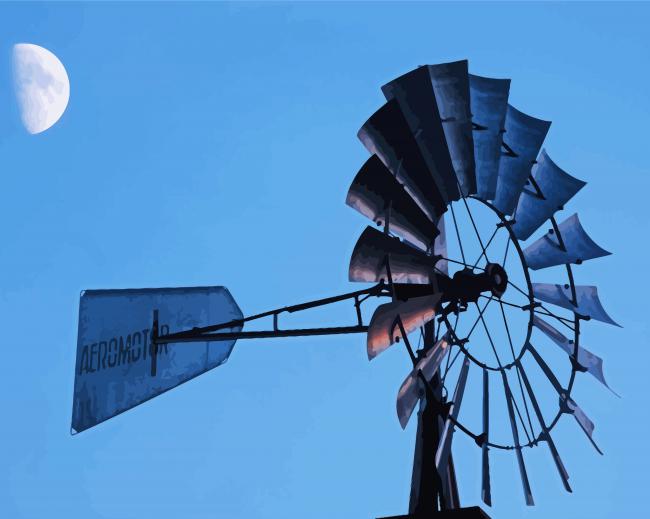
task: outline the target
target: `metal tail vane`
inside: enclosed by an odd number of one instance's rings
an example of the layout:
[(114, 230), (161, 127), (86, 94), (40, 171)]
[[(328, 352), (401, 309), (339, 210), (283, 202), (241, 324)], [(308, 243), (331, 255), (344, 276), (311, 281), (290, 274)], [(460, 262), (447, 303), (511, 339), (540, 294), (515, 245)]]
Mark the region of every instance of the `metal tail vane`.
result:
[[(407, 517), (488, 517), (479, 507), (461, 508), (451, 446), (456, 429), (476, 441), (482, 460), (481, 499), (491, 507), (490, 450), (512, 450), (517, 460), (526, 505), (533, 505), (533, 486), (524, 463), (526, 451), (545, 442), (566, 490), (570, 492), (569, 477), (550, 432), (563, 414), (571, 414), (593, 444), (594, 424), (570, 396), (577, 374), (587, 372), (607, 388), (602, 359), (580, 345), (580, 328), (587, 319), (617, 325), (603, 308), (595, 286), (575, 285), (573, 266), (609, 254), (590, 238), (575, 213), (558, 224), (555, 216), (585, 184), (560, 169), (541, 148), (551, 123), (528, 115), (508, 104), (511, 81), (468, 74), (468, 61), (418, 67), (381, 87), (387, 101), (361, 127), (357, 135), (370, 154), (349, 186), (346, 203), (381, 228), (367, 227), (360, 235), (349, 264), (349, 281), (371, 284), (360, 290), (245, 317), (226, 288), (214, 287), (84, 291), (81, 295), (71, 432), (82, 432), (226, 362), (237, 340), (245, 339), (364, 333), (370, 361), (398, 342), (403, 344), (413, 366), (397, 392), (396, 411), (401, 428), (405, 428), (419, 403), (409, 511)], [(356, 318), (351, 325), (289, 329), (278, 326), (281, 316), (341, 302), (353, 303)], [(533, 343), (560, 346), (572, 372), (564, 386)], [(547, 421), (535, 388), (549, 382), (560, 398), (553, 419)], [(481, 428), (475, 432), (462, 422), (461, 403), (471, 397), (482, 407)], [(533, 283), (532, 275), (547, 268), (565, 275), (557, 284)], [(486, 221), (472, 215), (479, 208), (492, 216), (492, 237), (483, 240), (478, 227)], [(370, 297), (389, 300), (377, 307), (366, 325), (362, 308)], [(246, 323), (267, 318), (273, 323), (266, 331), (244, 331)], [(480, 247), (479, 260), (470, 259), (467, 240), (476, 238)], [(513, 312), (528, 322), (519, 331), (511, 325)], [(506, 409), (495, 406), (490, 396), (499, 395), (502, 385)], [(505, 254), (493, 252), (498, 235), (505, 239)], [(414, 350), (409, 337), (420, 333), (422, 347)], [(499, 336), (492, 330), (496, 320), (506, 331)], [(455, 241), (461, 257), (449, 257)], [(547, 222), (551, 229), (542, 235), (539, 229)], [(521, 282), (515, 283), (514, 270), (521, 272)], [(464, 228), (459, 214), (467, 214)], [(505, 434), (497, 425), (508, 424)], [(483, 332), (483, 344), (475, 339)], [(480, 381), (472, 386), (472, 374)], [(517, 330), (524, 339), (516, 342)]]

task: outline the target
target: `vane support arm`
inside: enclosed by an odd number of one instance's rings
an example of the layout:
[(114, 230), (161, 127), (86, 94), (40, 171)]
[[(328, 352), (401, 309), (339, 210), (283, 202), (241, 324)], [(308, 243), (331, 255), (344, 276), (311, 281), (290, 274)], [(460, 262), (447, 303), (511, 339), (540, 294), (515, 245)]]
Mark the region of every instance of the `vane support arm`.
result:
[[(290, 306), (283, 307), (258, 314), (226, 322), (174, 333), (159, 336), (154, 339), (154, 344), (161, 344), (187, 342), (198, 342), (261, 338), (328, 335), (352, 333), (367, 333), (368, 327), (363, 324), (360, 312), (360, 305), (370, 296), (388, 296), (386, 284), (380, 283), (372, 287), (361, 290)], [(354, 304), (357, 311), (357, 326), (292, 329), (281, 330), (277, 328), (277, 317), (283, 312), (292, 313), (340, 302), (347, 300), (354, 300)], [(219, 332), (225, 329), (241, 327), (244, 323), (260, 319), (265, 317), (273, 317), (274, 325), (272, 330), (261, 331)]]
[(305, 336), (315, 336), (360, 333), (367, 333), (369, 327), (365, 325), (357, 325), (355, 326), (315, 328), (293, 329), (285, 329), (257, 331), (226, 332), (206, 333), (193, 335), (185, 334), (179, 337), (176, 333), (159, 337), (155, 344), (178, 343), (219, 341), (264, 338), (275, 338)]

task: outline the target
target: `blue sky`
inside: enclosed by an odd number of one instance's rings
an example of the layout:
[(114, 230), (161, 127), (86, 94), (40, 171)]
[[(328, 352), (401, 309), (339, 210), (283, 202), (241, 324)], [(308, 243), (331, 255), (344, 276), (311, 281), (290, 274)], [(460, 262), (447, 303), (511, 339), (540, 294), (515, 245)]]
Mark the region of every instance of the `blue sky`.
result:
[[(555, 437), (572, 480), (573, 495), (565, 494), (547, 452), (531, 455), (530, 478), (538, 506), (525, 508), (513, 457), (493, 457), (493, 518), (610, 518), (636, 512), (645, 504), (648, 457), (644, 435), (650, 423), (647, 401), (647, 320), (648, 190), (647, 131), (649, 103), (647, 4), (370, 4), (106, 4), (0, 4), (0, 312), (4, 337), (0, 400), (5, 418), (0, 432), (0, 512), (3, 517), (129, 518), (133, 517), (356, 518), (404, 513), (407, 507), (414, 426), (402, 432), (394, 414), (394, 396), (408, 368), (408, 357), (397, 349), (368, 364), (361, 336), (238, 342), (228, 364), (144, 405), (74, 437), (69, 434), (79, 291), (90, 288), (226, 285), (246, 314), (355, 289), (347, 280), (348, 257), (366, 221), (343, 203), (349, 183), (368, 154), (356, 138), (356, 130), (383, 102), (379, 86), (418, 65), (468, 58), (474, 74), (512, 78), (511, 103), (531, 114), (554, 121), (544, 146), (562, 167), (589, 184), (570, 204), (596, 241), (615, 254), (577, 268), (578, 283), (599, 285), (604, 306), (624, 329), (593, 322), (585, 324), (584, 344), (605, 359), (609, 383), (624, 397), (619, 400), (588, 378), (578, 379), (577, 395), (596, 425), (595, 436), (606, 456), (598, 456), (569, 417), (561, 422)], [(10, 48), (17, 42), (31, 42), (52, 50), (65, 64), (71, 83), (70, 103), (62, 119), (44, 134), (30, 135), (22, 128), (11, 84)], [(479, 450), (458, 439), (457, 463), (463, 504), (479, 504)], [(314, 315), (313, 324), (352, 322), (354, 310), (345, 307)]]

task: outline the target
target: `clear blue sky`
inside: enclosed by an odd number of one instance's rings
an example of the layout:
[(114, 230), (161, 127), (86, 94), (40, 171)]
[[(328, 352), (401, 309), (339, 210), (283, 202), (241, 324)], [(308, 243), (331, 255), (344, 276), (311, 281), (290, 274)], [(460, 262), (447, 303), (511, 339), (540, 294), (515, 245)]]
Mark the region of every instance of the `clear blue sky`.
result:
[[(379, 86), (418, 65), (468, 58), (474, 74), (512, 78), (511, 102), (532, 114), (554, 121), (545, 145), (559, 165), (589, 183), (571, 204), (593, 237), (616, 255), (579, 267), (578, 283), (599, 285), (604, 305), (624, 329), (587, 322), (583, 343), (605, 359), (608, 381), (624, 397), (619, 400), (585, 376), (578, 381), (579, 401), (597, 425), (595, 435), (606, 456), (598, 456), (568, 417), (555, 434), (575, 492), (565, 494), (547, 452), (531, 456), (530, 478), (538, 506), (525, 508), (513, 457), (493, 458), (493, 518), (609, 518), (636, 514), (647, 502), (648, 361), (647, 285), (648, 230), (649, 6), (645, 4), (193, 4), (0, 4), (0, 316), (3, 331), (0, 388), (0, 516), (8, 518), (330, 518), (367, 518), (406, 512), (414, 427), (401, 431), (394, 413), (394, 397), (409, 364), (402, 351), (389, 352), (369, 365), (361, 336), (238, 342), (228, 364), (140, 407), (74, 437), (69, 434), (79, 291), (89, 288), (227, 285), (246, 314), (350, 290), (346, 266), (356, 238), (367, 222), (343, 203), (349, 183), (368, 154), (356, 138), (357, 127), (383, 102)], [(33, 42), (54, 51), (66, 66), (71, 81), (70, 105), (58, 125), (34, 137), (22, 129), (11, 87), (10, 52), (16, 42)], [(457, 462), (463, 503), (479, 504), (479, 450), (459, 441)], [(314, 324), (351, 322), (354, 312), (346, 307), (314, 317)]]

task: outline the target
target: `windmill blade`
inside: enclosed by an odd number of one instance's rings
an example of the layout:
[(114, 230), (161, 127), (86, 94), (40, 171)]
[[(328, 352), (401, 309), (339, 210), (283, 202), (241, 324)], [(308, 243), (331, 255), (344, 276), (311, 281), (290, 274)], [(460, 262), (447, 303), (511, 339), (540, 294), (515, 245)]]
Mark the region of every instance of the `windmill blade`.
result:
[(441, 476), (446, 470), (450, 456), (452, 439), (455, 426), (453, 422), (457, 419), (460, 409), (465, 389), (470, 363), (470, 359), (465, 356), (461, 369), (454, 393), (449, 412), (450, 416), (446, 421), (440, 439), (435, 459), (436, 467)]
[(456, 509), (460, 508), (460, 500), (458, 492), (458, 487), (457, 483), (455, 466), (454, 465), (453, 454), (450, 453), (444, 480), (445, 490), (442, 497), (444, 498), (446, 509)]
[(599, 299), (596, 286), (589, 286), (581, 285), (575, 286), (577, 304), (573, 305), (571, 291), (569, 285), (550, 284), (540, 283), (532, 283), (535, 298), (570, 310), (582, 316), (597, 320), (620, 327), (616, 322), (611, 319), (604, 309)]
[(473, 150), (474, 146), (473, 142), (468, 69), (468, 64), (467, 60), (428, 66), (430, 76), (449, 152), (457, 179), (463, 196), (476, 193), (476, 186), (475, 163)]
[(532, 355), (558, 394), (560, 399), (560, 404), (563, 411), (573, 415), (576, 421), (585, 433), (593, 446), (601, 455), (603, 453), (593, 439), (593, 431), (595, 427), (593, 423), (573, 399), (569, 397), (567, 399), (567, 393), (562, 387), (552, 371), (529, 341), (525, 347)]
[(397, 102), (419, 147), (430, 174), (447, 202), (459, 199), (458, 183), (447, 144), (444, 130), (428, 68), (424, 67), (419, 67), (382, 86), (382, 90), (387, 100)]
[(527, 506), (533, 506), (534, 502), (531, 490), (521, 449), (517, 425), (516, 424), (512, 400), (512, 395), (505, 372), (501, 371), (508, 411), (518, 464)]
[(369, 360), (371, 360), (400, 339), (401, 333), (397, 325), (397, 318), (401, 319), (406, 335), (423, 326), (435, 316), (436, 310), (441, 294), (417, 297), (402, 301), (395, 301), (378, 306), (373, 315), (370, 322), (367, 335), (367, 351)]
[[(580, 366), (584, 367), (587, 371), (612, 392), (616, 394), (606, 382), (603, 371), (603, 360), (599, 357), (583, 347), (578, 346), (578, 352), (577, 361)], [(543, 332), (547, 336), (557, 345), (566, 352), (570, 358), (575, 358), (575, 345), (573, 340), (570, 340), (554, 327), (536, 315), (533, 318), (533, 325)]]
[(499, 165), (496, 196), (493, 204), (502, 212), (506, 214), (513, 214), (521, 193), (531, 172), (532, 166), (538, 154), (551, 123), (528, 115), (508, 105), (505, 123), (505, 132), (502, 139), (507, 152), (502, 154)]
[(371, 154), (376, 154), (410, 194), (431, 220), (434, 220), (446, 211), (447, 202), (444, 191), (436, 184), (428, 169), (415, 139), (411, 133), (409, 127), (397, 101), (391, 100), (386, 103), (370, 117), (358, 132), (358, 137)]
[(569, 477), (547, 426), (531, 385), (523, 367), (519, 361), (517, 361), (516, 366), (526, 387), (528, 395), (533, 407), (534, 411), (542, 429), (542, 439), (546, 441), (565, 488), (569, 492), (573, 492), (568, 481)]
[(568, 263), (581, 263), (588, 260), (612, 254), (601, 248), (590, 238), (581, 225), (576, 213), (558, 225), (564, 248), (562, 248), (555, 233), (552, 229), (545, 235), (527, 247), (523, 252), (528, 266), (535, 270)]
[(569, 398), (565, 401), (570, 412), (574, 417), (576, 421), (582, 429), (596, 450), (602, 455), (603, 453), (593, 439), (593, 432), (595, 428), (594, 424), (576, 402), (573, 399)]
[(469, 74), (470, 104), (474, 129), (473, 136), (477, 191), (479, 197), (484, 200), (491, 200), (495, 198), (499, 164), (503, 139), (502, 135), (505, 130), (505, 121), (510, 85), (510, 79), (496, 79), (483, 77)]
[(487, 369), (483, 368), (483, 411), (482, 415), (483, 429), (483, 440), (481, 445), (482, 453), (482, 469), (481, 496), (484, 503), (489, 506), (492, 506), (491, 493), (490, 473), (489, 466), (489, 449), (488, 445), (489, 439), (489, 375)]
[(560, 168), (551, 160), (546, 151), (542, 150), (538, 163), (533, 166), (532, 176), (534, 181), (541, 192), (541, 197), (534, 188), (528, 187), (524, 189), (519, 199), (515, 215), (515, 222), (511, 227), (519, 240), (526, 240), (548, 219), (558, 210), (563, 208), (566, 204), (586, 183), (571, 176)]
[(387, 221), (390, 230), (425, 250), (429, 249), (438, 233), (437, 225), (432, 222), (376, 155), (368, 159), (354, 179), (347, 194), (346, 203), (378, 225), (385, 225)]
[(429, 284), (433, 275), (435, 262), (434, 258), (411, 246), (372, 227), (367, 227), (358, 240), (353, 251), (349, 268), (349, 280), (355, 282), (388, 282), (387, 263), (394, 283)]
[(436, 270), (448, 276), (449, 272), (448, 260), (446, 260), (448, 252), (447, 248), (446, 229), (444, 215), (439, 220), (437, 226), (438, 234), (434, 242), (433, 253), (435, 257), (441, 258), (436, 263)]
[[(421, 382), (419, 374), (420, 371), (426, 380), (430, 380), (439, 368), (440, 364), (444, 358), (449, 352), (449, 339), (447, 334), (441, 338), (427, 352), (425, 356), (418, 361), (416, 365), (403, 382), (398, 392), (396, 407), (398, 417), (401, 427), (405, 428), (422, 393)], [(369, 359), (377, 354), (368, 350)]]

